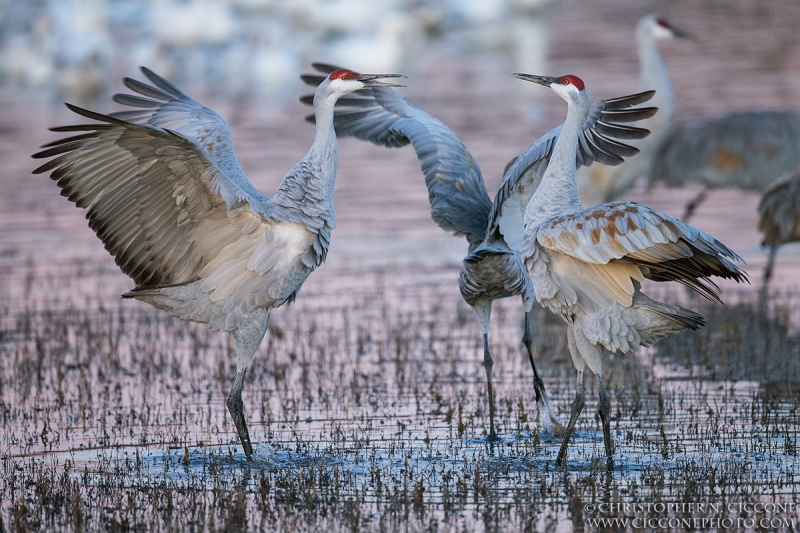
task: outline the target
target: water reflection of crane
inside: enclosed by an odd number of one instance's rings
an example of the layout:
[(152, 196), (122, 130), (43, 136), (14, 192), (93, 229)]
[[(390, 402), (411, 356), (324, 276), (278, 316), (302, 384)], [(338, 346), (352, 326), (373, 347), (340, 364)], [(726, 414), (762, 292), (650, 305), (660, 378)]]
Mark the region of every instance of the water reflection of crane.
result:
[(557, 465), (564, 466), (569, 441), (585, 402), (584, 376), (586, 365), (595, 374), (599, 397), (598, 411), (602, 422), (608, 467), (613, 466), (613, 445), (610, 432), (610, 403), (607, 397), (602, 376), (602, 351), (627, 353), (652, 344), (657, 339), (685, 329), (698, 329), (704, 325), (704, 317), (688, 309), (652, 300), (640, 291), (641, 283), (645, 278), (657, 281), (676, 281), (717, 302), (719, 288), (708, 279), (712, 275), (744, 282), (747, 275), (730, 261), (742, 261), (737, 254), (709, 235), (648, 207), (630, 202), (615, 202), (584, 208), (578, 194), (574, 161), (584, 123), (590, 113), (589, 100), (582, 80), (574, 76), (555, 78), (518, 74), (519, 78), (549, 87), (568, 103), (567, 117), (539, 185), (527, 205), (522, 255), (533, 282), (537, 300), (545, 307), (564, 318), (568, 325), (568, 346), (577, 371), (577, 394), (557, 459)]
[(234, 153), (228, 126), (217, 114), (188, 97), (164, 79), (143, 68), (154, 87), (126, 78), (126, 85), (139, 95), (116, 95), (116, 101), (139, 109), (105, 116), (72, 106), (74, 112), (100, 123), (52, 128), (59, 132), (81, 132), (77, 135), (49, 143), (34, 158), (52, 158), (33, 172), (51, 172), (65, 196), (86, 211), (90, 225), (120, 267), (137, 285), (122, 296), (143, 301), (184, 320), (203, 323), (215, 330), (233, 333), (238, 368), (227, 402), (247, 458), (253, 453), (244, 415), (241, 394), (246, 370), (266, 331), (271, 309), (293, 301), (308, 275), (325, 260), (334, 223), (333, 189), (339, 157), (333, 123), (334, 104), (341, 96), (368, 87), (393, 86), (378, 79), (392, 76), (358, 75), (346, 70), (333, 71), (316, 89), (314, 107), (318, 125), (315, 140), (306, 156), (286, 175), (271, 198), (264, 197), (247, 179)]
[[(530, 332), (530, 313), (534, 302), (533, 287), (519, 255), (523, 229), (522, 214), (544, 171), (561, 128), (557, 127), (543, 136), (510, 164), (494, 201), (490, 201), (478, 164), (460, 140), (447, 126), (418, 107), (393, 89), (378, 88), (359, 92), (340, 100), (335, 112), (334, 125), (338, 135), (350, 135), (388, 148), (411, 144), (420, 160), (428, 189), (432, 218), (442, 229), (466, 236), (470, 251), (462, 262), (459, 285), (462, 296), (475, 312), (482, 332), (490, 419), (489, 440), (496, 440), (492, 375), (493, 362), (488, 341), (488, 334), (492, 303), (496, 299), (517, 295), (521, 296), (525, 307), (525, 326), (523, 340), (534, 375), (534, 389), (544, 427), (560, 433), (563, 427), (552, 409), (543, 383), (535, 367)], [(594, 103), (592, 119), (585, 125), (582, 135), (584, 142), (577, 158), (577, 166), (599, 161), (609, 164), (621, 164), (623, 156), (635, 155), (637, 150), (613, 139), (645, 138), (647, 130), (630, 127), (626, 123), (650, 117), (656, 112), (655, 108), (630, 108), (651, 99), (651, 92)], [(303, 76), (309, 84), (322, 83), (324, 75)], [(326, 73), (338, 67), (315, 64), (316, 69)], [(310, 104), (312, 99), (305, 96), (304, 101)]]

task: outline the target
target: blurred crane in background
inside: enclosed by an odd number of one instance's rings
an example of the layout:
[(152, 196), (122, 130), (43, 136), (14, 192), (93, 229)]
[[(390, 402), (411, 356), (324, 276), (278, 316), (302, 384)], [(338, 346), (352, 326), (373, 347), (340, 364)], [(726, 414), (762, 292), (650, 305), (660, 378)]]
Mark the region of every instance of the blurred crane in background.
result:
[(34, 170), (36, 174), (50, 171), (65, 197), (85, 210), (90, 225), (125, 274), (133, 279), (136, 287), (122, 296), (148, 303), (178, 318), (205, 324), (213, 330), (233, 333), (238, 368), (227, 402), (247, 458), (253, 451), (243, 411), (241, 394), (246, 370), (266, 332), (271, 309), (293, 301), (309, 274), (325, 260), (334, 223), (333, 192), (338, 162), (338, 149), (333, 124), (334, 104), (342, 96), (367, 87), (396, 86), (379, 80), (397, 75), (359, 75), (343, 69), (332, 72), (319, 84), (313, 100), (318, 132), (309, 151), (284, 178), (271, 198), (264, 196), (249, 182), (235, 155), (228, 126), (219, 115), (190, 98), (166, 80), (143, 68), (153, 87), (129, 78), (124, 83), (138, 95), (118, 94), (115, 101), (139, 109), (104, 115), (67, 105), (73, 112), (100, 123), (51, 128), (58, 132), (81, 132), (45, 145), (35, 158), (54, 158)]
[(776, 253), (779, 246), (787, 243), (800, 241), (800, 169), (797, 169), (774, 182), (763, 194), (758, 207), (759, 215), (759, 229), (763, 235), (762, 245), (769, 246), (768, 260), (763, 275), (763, 282), (765, 289), (771, 279)]
[[(428, 189), (432, 218), (441, 228), (466, 237), (469, 244), (469, 253), (462, 262), (459, 285), (463, 298), (475, 311), (482, 333), (490, 419), (489, 441), (497, 440), (492, 375), (493, 360), (489, 349), (488, 336), (492, 302), (496, 299), (517, 295), (522, 297), (525, 313), (523, 341), (533, 371), (535, 395), (544, 428), (560, 434), (563, 427), (552, 409), (543, 383), (535, 366), (530, 328), (530, 314), (534, 301), (533, 287), (519, 255), (523, 230), (522, 215), (529, 198), (539, 183), (561, 129), (557, 127), (547, 133), (511, 162), (493, 203), (489, 198), (478, 164), (457, 136), (444, 124), (424, 111), (391, 88), (370, 88), (340, 99), (335, 111), (334, 126), (339, 136), (351, 136), (387, 147), (399, 147), (411, 144), (419, 159)], [(645, 129), (630, 127), (626, 123), (652, 117), (657, 108), (631, 108), (652, 99), (653, 91), (595, 103), (581, 133), (583, 143), (573, 166), (588, 165), (597, 160), (612, 165), (621, 163), (624, 157), (633, 156), (638, 150), (613, 139), (641, 139), (649, 133)], [(324, 81), (325, 75), (305, 75), (303, 80), (315, 86)], [(339, 67), (314, 63), (316, 70), (327, 74)], [(306, 96), (301, 100), (310, 105), (314, 98)]]
[(664, 139), (670, 126), (674, 111), (674, 98), (667, 69), (658, 49), (657, 42), (666, 39), (695, 39), (692, 35), (674, 27), (664, 18), (654, 13), (641, 18), (637, 24), (635, 33), (639, 59), (640, 77), (640, 91), (656, 90), (651, 104), (658, 108), (659, 112), (643, 124), (652, 132), (648, 137), (631, 143), (640, 150), (640, 154), (616, 166), (598, 164), (578, 169), (577, 178), (579, 194), (583, 204), (589, 206), (617, 199), (633, 186), (638, 178), (649, 175), (653, 158)]
[(793, 110), (754, 110), (730, 113), (720, 116), (694, 120), (679, 124), (672, 128), (654, 157), (650, 185), (662, 182), (669, 187), (682, 187), (689, 183), (699, 183), (704, 187), (686, 206), (682, 219), (687, 222), (712, 189), (728, 187), (763, 192), (777, 179), (791, 171), (800, 164), (800, 113)]

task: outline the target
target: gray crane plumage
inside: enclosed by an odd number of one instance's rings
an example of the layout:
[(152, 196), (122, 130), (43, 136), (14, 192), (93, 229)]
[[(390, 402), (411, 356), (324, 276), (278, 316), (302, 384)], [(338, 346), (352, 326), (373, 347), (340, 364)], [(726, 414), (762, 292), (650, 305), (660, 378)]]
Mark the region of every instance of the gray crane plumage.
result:
[(766, 287), (770, 280), (772, 275), (776, 253), (779, 246), (787, 243), (800, 241), (800, 169), (796, 169), (772, 183), (763, 194), (758, 207), (759, 215), (759, 229), (763, 235), (762, 244), (769, 247), (768, 261), (763, 274), (764, 286)]
[[(522, 213), (541, 176), (561, 128), (556, 128), (547, 133), (510, 164), (494, 202), (490, 201), (478, 164), (457, 136), (443, 123), (427, 113), (393, 89), (377, 88), (354, 93), (340, 100), (335, 110), (334, 125), (338, 136), (348, 135), (387, 147), (401, 147), (410, 143), (417, 154), (428, 189), (432, 218), (444, 230), (467, 236), (470, 251), (462, 262), (459, 285), (462, 296), (475, 312), (482, 331), (490, 420), (489, 441), (497, 439), (494, 422), (494, 398), (492, 388), (492, 360), (487, 340), (492, 300), (520, 294), (525, 308), (525, 328), (523, 340), (534, 375), (534, 390), (544, 426), (559, 434), (563, 427), (552, 409), (543, 383), (536, 369), (530, 333), (530, 313), (534, 300), (533, 286), (518, 253), (522, 235)], [(638, 150), (614, 139), (642, 138), (648, 134), (648, 130), (627, 126), (630, 122), (653, 116), (655, 108), (630, 108), (651, 99), (652, 92), (595, 103), (584, 127), (575, 165), (590, 164), (595, 161), (617, 164)], [(318, 75), (307, 75), (302, 78), (311, 85), (319, 84), (325, 77)], [(317, 70), (326, 73), (339, 67), (315, 63)], [(310, 97), (303, 97), (305, 103), (311, 103)]]
[(763, 192), (776, 180), (800, 165), (800, 112), (793, 110), (749, 110), (689, 121), (673, 126), (655, 156), (650, 184), (662, 182), (669, 187), (681, 187), (688, 183), (700, 183), (704, 188), (687, 204), (682, 220), (688, 220), (711, 189), (728, 187)]
[(556, 463), (565, 467), (567, 446), (585, 402), (584, 375), (586, 366), (595, 374), (599, 397), (598, 411), (602, 422), (608, 467), (613, 467), (613, 444), (610, 432), (610, 405), (602, 378), (602, 351), (626, 353), (651, 344), (657, 339), (687, 328), (696, 330), (704, 324), (704, 317), (688, 309), (652, 300), (640, 290), (645, 278), (655, 281), (677, 281), (718, 302), (718, 288), (709, 278), (714, 276), (746, 282), (746, 274), (732, 262), (742, 260), (735, 252), (709, 235), (648, 207), (631, 202), (613, 202), (585, 208), (580, 201), (573, 159), (589, 109), (589, 100), (582, 80), (574, 76), (555, 78), (516, 73), (518, 78), (548, 87), (568, 103), (567, 117), (540, 184), (526, 207), (524, 240), (521, 253), (531, 277), (539, 303), (564, 319), (567, 325), (568, 346), (577, 372), (577, 394)]
[(338, 159), (336, 138), (332, 123), (335, 101), (345, 94), (372, 85), (390, 85), (377, 79), (396, 75), (359, 75), (342, 70), (327, 77), (315, 93), (314, 105), (318, 123), (315, 140), (306, 156), (287, 174), (271, 199), (259, 193), (247, 179), (236, 158), (227, 124), (214, 112), (207, 109), (146, 68), (141, 70), (156, 87), (126, 78), (125, 84), (139, 95), (116, 95), (115, 101), (138, 109), (105, 115), (70, 106), (72, 111), (97, 123), (51, 128), (57, 132), (80, 132), (48, 144), (33, 158), (52, 158), (33, 171), (37, 174), (50, 171), (65, 197), (87, 211), (88, 222), (123, 272), (134, 280), (135, 288), (122, 296), (150, 303), (178, 318), (205, 324), (213, 329), (233, 333), (237, 358), (237, 372), (227, 402), (247, 458), (253, 453), (244, 415), (241, 394), (245, 372), (267, 329), (271, 309), (293, 301), (305, 280), (325, 259), (335, 219), (332, 197)]
[[(482, 242), (486, 231), (486, 222), (492, 205), (477, 163), (463, 144), (446, 125), (432, 117), (394, 90), (368, 90), (349, 95), (338, 102), (334, 118), (334, 126), (338, 136), (350, 136), (388, 147), (401, 147), (411, 143), (417, 154), (428, 189), (432, 218), (443, 229), (466, 237), (472, 248)], [(303, 80), (312, 85), (318, 85), (325, 77), (318, 75), (303, 75)], [(335, 70), (333, 66), (315, 63), (315, 68), (324, 72)], [(306, 103), (310, 103), (310, 96), (300, 99)], [(311, 115), (309, 121), (315, 120)]]

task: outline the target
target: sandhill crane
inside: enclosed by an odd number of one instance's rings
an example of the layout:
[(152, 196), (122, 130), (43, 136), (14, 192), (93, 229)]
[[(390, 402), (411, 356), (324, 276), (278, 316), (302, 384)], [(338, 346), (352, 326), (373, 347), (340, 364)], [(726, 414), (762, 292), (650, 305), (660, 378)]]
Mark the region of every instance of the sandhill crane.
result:
[(766, 286), (771, 278), (776, 253), (779, 246), (786, 243), (800, 241), (800, 169), (795, 169), (795, 171), (786, 175), (772, 184), (763, 194), (758, 207), (759, 213), (759, 229), (763, 235), (762, 244), (770, 247), (768, 261), (764, 271), (763, 278), (764, 286)]
[(680, 187), (695, 181), (703, 185), (703, 189), (687, 204), (682, 220), (688, 220), (698, 206), (706, 197), (710, 189), (728, 187), (763, 192), (774, 181), (792, 170), (800, 164), (800, 112), (793, 110), (750, 110), (694, 120), (677, 125), (671, 129), (654, 159), (650, 184), (662, 182), (669, 187)]
[[(525, 309), (525, 326), (523, 340), (534, 375), (535, 395), (544, 427), (556, 433), (563, 432), (563, 427), (552, 409), (543, 383), (535, 367), (530, 332), (530, 312), (534, 302), (533, 287), (518, 253), (521, 244), (523, 209), (540, 179), (561, 129), (557, 127), (544, 135), (509, 165), (494, 203), (490, 201), (479, 167), (464, 145), (448, 127), (390, 88), (373, 88), (344, 97), (335, 108), (334, 125), (338, 135), (348, 135), (387, 147), (398, 147), (411, 144), (419, 158), (428, 189), (432, 218), (442, 228), (467, 238), (470, 250), (462, 263), (459, 284), (462, 297), (475, 311), (482, 333), (490, 419), (489, 442), (497, 439), (494, 421), (494, 400), (492, 384), (492, 360), (488, 340), (488, 334), (492, 302), (496, 299), (517, 295), (521, 296)], [(618, 165), (624, 156), (634, 155), (636, 150), (611, 138), (642, 138), (648, 134), (647, 130), (629, 127), (623, 124), (652, 116), (656, 108), (629, 108), (651, 99), (653, 91), (596, 103), (592, 107), (592, 116), (583, 126), (581, 148), (573, 165), (587, 165), (595, 161)], [(308, 84), (319, 84), (324, 76), (303, 76)], [(322, 72), (328, 72), (338, 67), (314, 64)], [(489, 227), (489, 219), (497, 219), (500, 223)], [(310, 104), (309, 96), (302, 100)]]
[(578, 191), (583, 205), (592, 205), (617, 199), (634, 185), (638, 178), (649, 175), (653, 157), (667, 134), (674, 112), (674, 99), (667, 69), (657, 47), (657, 42), (666, 39), (695, 39), (693, 35), (672, 26), (665, 18), (655, 14), (650, 14), (641, 18), (637, 24), (635, 33), (640, 66), (640, 91), (655, 90), (655, 94), (650, 104), (658, 107), (659, 112), (643, 124), (652, 132), (649, 136), (632, 144), (641, 151), (638, 155), (617, 166), (598, 164), (578, 169), (577, 175)]
[(333, 108), (338, 98), (366, 87), (395, 86), (380, 79), (399, 75), (360, 75), (344, 69), (331, 72), (315, 91), (314, 102), (317, 130), (311, 149), (284, 178), (271, 198), (262, 195), (247, 179), (235, 155), (228, 126), (223, 119), (147, 69), (141, 69), (154, 87), (126, 77), (125, 85), (139, 95), (115, 95), (115, 101), (139, 109), (104, 115), (66, 104), (73, 112), (100, 123), (51, 128), (57, 132), (82, 132), (46, 145), (34, 158), (53, 158), (36, 169), (35, 174), (51, 171), (64, 196), (86, 211), (89, 224), (122, 269), (137, 285), (122, 297), (141, 300), (184, 320), (203, 323), (214, 330), (233, 333), (238, 368), (227, 402), (247, 458), (253, 455), (241, 395), (246, 370), (267, 329), (271, 309), (293, 301), (308, 275), (325, 260), (334, 224), (333, 189), (338, 161), (337, 141), (333, 127)]
[(568, 346), (577, 371), (577, 394), (556, 464), (564, 467), (569, 440), (585, 401), (584, 374), (587, 364), (596, 377), (599, 396), (598, 412), (601, 416), (608, 467), (613, 467), (613, 445), (610, 433), (610, 405), (602, 380), (602, 351), (627, 353), (651, 344), (657, 339), (685, 328), (697, 329), (705, 324), (704, 317), (688, 309), (652, 300), (641, 292), (640, 283), (646, 278), (656, 281), (678, 281), (717, 303), (719, 288), (708, 278), (713, 275), (746, 282), (746, 274), (730, 261), (743, 261), (736, 253), (706, 233), (645, 206), (630, 202), (615, 202), (584, 208), (577, 192), (574, 158), (586, 119), (590, 112), (588, 97), (582, 80), (576, 76), (550, 77), (516, 74), (518, 78), (548, 87), (569, 103), (567, 117), (541, 181), (526, 207), (524, 241), (521, 253), (532, 279), (537, 300), (545, 307), (564, 318), (568, 325)]

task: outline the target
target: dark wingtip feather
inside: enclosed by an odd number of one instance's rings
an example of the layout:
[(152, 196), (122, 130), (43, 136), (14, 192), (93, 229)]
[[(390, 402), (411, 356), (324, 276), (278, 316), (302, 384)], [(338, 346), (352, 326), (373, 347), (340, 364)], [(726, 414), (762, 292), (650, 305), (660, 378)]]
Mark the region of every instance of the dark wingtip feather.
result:
[(40, 148), (47, 149), (36, 153), (31, 157), (40, 158), (49, 157), (56, 154), (50, 153), (56, 147), (62, 147), (67, 144), (82, 140), (96, 137), (97, 129), (93, 128), (87, 133), (70, 137), (58, 139), (42, 145)]
[(82, 124), (78, 125), (59, 126), (48, 128), (49, 131), (56, 132), (63, 132), (86, 131), (96, 131), (100, 129), (104, 129), (107, 125), (99, 124)]
[[(53, 161), (49, 161), (39, 166), (31, 172), (33, 173), (31, 174), (41, 174), (47, 172), (48, 168), (45, 168)], [(38, 153), (34, 154), (30, 157), (35, 158), (39, 158)]]
[(601, 119), (597, 121), (594, 127), (596, 131), (610, 137), (617, 139), (641, 139), (646, 137), (651, 133), (649, 129), (630, 126), (626, 126), (621, 124), (615, 124), (607, 123)]
[(151, 86), (132, 78), (127, 77), (123, 79), (123, 84), (132, 91), (144, 96), (151, 98), (158, 101), (163, 102), (171, 100), (173, 96), (163, 90)]
[(655, 107), (648, 107), (646, 108), (624, 109), (619, 110), (607, 109), (603, 111), (604, 118), (610, 122), (617, 123), (622, 123), (633, 122), (645, 119), (650, 118), (656, 114), (659, 108)]
[[(105, 124), (91, 124), (53, 127), (49, 131), (60, 132), (85, 131), (90, 132), (85, 134), (56, 140), (41, 146), (42, 150), (31, 155), (33, 159), (41, 159), (50, 157), (61, 154), (72, 149), (68, 145), (80, 140), (93, 137), (96, 131), (107, 128), (109, 124), (126, 124), (123, 121), (82, 108), (69, 103), (65, 103), (66, 107), (75, 113), (90, 119), (107, 123)], [(42, 165), (33, 171), (34, 174), (39, 174), (50, 170), (56, 166), (58, 159), (54, 159)]]
[(146, 66), (140, 65), (139, 69), (146, 77), (155, 83), (156, 80), (163, 81), (167, 81), (163, 77), (159, 76)]
[(172, 97), (183, 98), (188, 98), (179, 88), (164, 78), (160, 76), (151, 70), (144, 66), (140, 66), (141, 72), (156, 86), (167, 93)]
[(656, 91), (652, 90), (648, 90), (643, 92), (611, 99), (605, 100), (605, 108), (609, 110), (622, 110), (651, 100)]
[(631, 157), (639, 153), (639, 149), (630, 145), (617, 141), (611, 138), (607, 137), (596, 131), (589, 130), (586, 134), (596, 146), (600, 146), (604, 151), (620, 157)]
[(120, 93), (118, 93), (112, 96), (113, 101), (122, 105), (133, 107), (156, 108), (162, 105), (162, 102), (157, 101), (137, 96)]
[(94, 112), (69, 103), (64, 104), (72, 111), (77, 114), (93, 120), (97, 120), (97, 121), (115, 124), (125, 124), (125, 122), (110, 116)]
[(302, 81), (308, 85), (317, 86), (323, 82), (326, 78), (322, 76), (315, 74), (304, 74), (300, 76)]
[(311, 66), (316, 70), (325, 73), (326, 75), (336, 70), (342, 69), (343, 67), (338, 66), (320, 62), (313, 62)]

